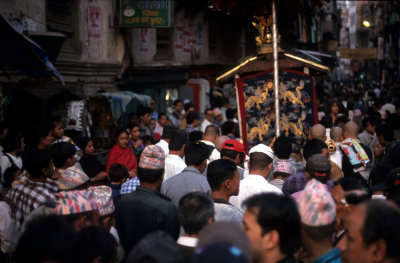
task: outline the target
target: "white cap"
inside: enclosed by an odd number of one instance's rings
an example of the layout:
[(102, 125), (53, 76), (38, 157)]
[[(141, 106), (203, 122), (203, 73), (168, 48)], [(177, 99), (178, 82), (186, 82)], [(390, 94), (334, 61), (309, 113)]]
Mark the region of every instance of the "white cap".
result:
[(268, 146), (264, 144), (258, 144), (250, 149), (249, 154), (257, 152), (263, 153), (267, 155), (272, 159), (274, 159), (274, 153), (272, 149)]

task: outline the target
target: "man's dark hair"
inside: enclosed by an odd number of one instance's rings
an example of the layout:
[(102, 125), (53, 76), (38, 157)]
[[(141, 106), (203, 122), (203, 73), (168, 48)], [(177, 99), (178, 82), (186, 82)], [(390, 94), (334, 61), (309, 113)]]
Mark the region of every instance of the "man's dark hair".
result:
[(76, 213), (64, 215), (61, 216), (72, 226), (74, 226), (75, 222), (79, 220), (83, 217), (86, 217), (88, 221), (92, 222), (93, 223), (97, 223), (96, 220), (99, 219), (95, 216), (97, 212), (97, 210), (93, 210), (91, 211), (87, 211), (79, 213)]
[(318, 242), (332, 239), (332, 236), (334, 232), (334, 228), (335, 222), (332, 223), (327, 225), (315, 227), (302, 224), (302, 227), (307, 237), (314, 241)]
[(77, 246), (79, 249), (79, 253), (81, 262), (93, 262), (97, 258), (101, 258), (100, 262), (115, 262), (117, 255), (117, 249), (118, 243), (108, 230), (102, 227), (94, 226), (89, 226), (82, 229), (78, 232), (78, 237)]
[(21, 139), (17, 132), (13, 131), (8, 131), (3, 140), (2, 147), (3, 145), (3, 153), (8, 153), (17, 150), (21, 148)]
[(178, 219), (186, 233), (190, 235), (197, 234), (208, 224), (209, 219), (214, 216), (214, 205), (212, 200), (207, 194), (199, 192), (190, 192), (182, 197), (179, 202), (178, 209)]
[(183, 103), (183, 101), (179, 99), (178, 99), (174, 101), (173, 105), (174, 107), (179, 103)]
[(177, 130), (172, 131), (172, 133), (170, 141), (168, 146), (170, 151), (179, 151), (182, 147), (182, 146), (187, 144), (187, 134), (183, 131), (179, 130), (175, 129)]
[(218, 160), (213, 161), (208, 165), (207, 172), (207, 179), (209, 184), (212, 191), (216, 191), (220, 189), (223, 182), (229, 179), (232, 180), (237, 170), (236, 164), (232, 161), (227, 159), (220, 159)]
[(228, 108), (226, 111), (226, 118), (229, 120), (234, 118), (235, 117), (235, 113), (238, 111), (236, 109)]
[(51, 154), (50, 150), (46, 149), (42, 150), (37, 150), (33, 151), (32, 155), (28, 162), (29, 163), (24, 164), (27, 170), (31, 177), (35, 178), (39, 178), (43, 176), (43, 169), (49, 169), (50, 167), (51, 158)]
[(308, 141), (307, 141), (303, 149), (303, 155), (304, 159), (307, 159), (313, 155), (320, 154), (322, 153), (322, 149), (324, 148), (328, 148), (326, 144), (322, 141), (318, 139), (312, 139)]
[(291, 153), (292, 153), (292, 145), (290, 140), (287, 136), (283, 135), (280, 135), (275, 141), (273, 146), (273, 150), (276, 155), (279, 159), (287, 159), (289, 158)]
[(208, 158), (209, 154), (209, 152), (206, 145), (199, 141), (195, 141), (197, 142), (192, 142), (190, 143), (186, 146), (184, 151), (185, 155), (185, 162), (187, 166), (192, 165), (199, 166), (202, 162)]
[(255, 152), (250, 154), (249, 167), (250, 170), (262, 170), (266, 168), (274, 160), (267, 155), (263, 153), (257, 152)]
[(235, 151), (231, 149), (221, 149), (220, 154), (221, 158), (226, 157), (230, 159), (235, 160), (240, 153), (240, 152)]
[(212, 124), (211, 124), (207, 126), (204, 133), (205, 136), (212, 136), (219, 135), (220, 133), (219, 128), (216, 126)]
[(199, 120), (199, 117), (197, 113), (193, 111), (192, 111), (188, 113), (186, 117), (187, 123), (188, 124), (192, 125), (191, 124), (196, 120)]
[(378, 240), (383, 239), (386, 243), (386, 258), (391, 258), (400, 261), (400, 223), (400, 213), (398, 209), (385, 201), (377, 200), (371, 200), (364, 203), (366, 209), (365, 214), (365, 218), (362, 230), (361, 231), (364, 245), (367, 247)]
[(199, 131), (193, 131), (189, 133), (189, 143), (192, 142), (196, 141), (201, 140), (203, 136), (203, 132)]
[(110, 182), (119, 182), (123, 180), (124, 178), (128, 178), (129, 176), (128, 170), (127, 169), (124, 165), (117, 163), (113, 164), (112, 164), (109, 169), (109, 178)]
[(158, 120), (162, 119), (161, 118), (161, 117), (166, 116), (168, 118), (167, 114), (164, 112), (162, 112), (158, 114)]
[(333, 124), (333, 120), (331, 116), (330, 115), (326, 115), (322, 117), (320, 123), (322, 125), (326, 128), (332, 128)]
[(223, 123), (221, 127), (221, 134), (224, 135), (233, 134), (235, 133), (236, 125), (233, 121), (227, 121)]
[(38, 123), (34, 124), (32, 128), (28, 130), (25, 131), (25, 136), (24, 136), (27, 148), (34, 149), (37, 147), (41, 138), (46, 138), (52, 131), (52, 123), (49, 121), (41, 121)]
[(146, 107), (142, 105), (141, 104), (138, 108), (137, 112), (139, 117), (143, 116), (147, 114), (151, 114), (152, 112), (152, 110), (148, 107)]
[[(361, 178), (357, 177), (344, 177), (334, 182), (334, 185), (340, 185), (344, 191), (349, 193), (345, 193), (345, 199), (348, 204), (354, 205), (358, 205), (358, 204), (367, 200), (370, 199), (371, 195), (369, 187), (365, 180)], [(352, 192), (354, 190), (359, 190), (361, 191), (356, 191)]]
[(177, 129), (176, 127), (169, 125), (165, 125), (167, 126), (164, 126), (162, 135), (162, 139), (171, 139), (173, 131)]
[(364, 130), (365, 129), (366, 129), (368, 122), (372, 126), (378, 127), (378, 126), (380, 123), (380, 119), (376, 118), (378, 117), (373, 116), (372, 117), (368, 117), (364, 118), (362, 122)]
[(206, 115), (208, 111), (212, 111), (212, 109), (211, 108), (207, 108), (206, 110), (205, 108), (204, 114)]
[(194, 107), (193, 108), (195, 107), (191, 102), (187, 102), (189, 103), (184, 104), (184, 109), (186, 113), (190, 108)]
[(62, 216), (50, 215), (35, 219), (27, 224), (27, 227), (19, 239), (15, 254), (17, 263), (30, 262), (43, 262), (47, 261), (64, 263), (71, 262), (76, 262), (75, 254), (76, 248), (77, 234), (71, 225)]
[(146, 182), (153, 183), (160, 179), (163, 175), (164, 173), (164, 169), (151, 169), (139, 167), (137, 169), (137, 176), (140, 182)]
[(383, 136), (383, 137), (386, 141), (390, 142), (394, 140), (394, 133), (392, 127), (386, 124), (380, 124), (382, 125), (378, 125), (378, 127), (376, 129), (376, 135), (379, 136)]
[(301, 245), (301, 220), (295, 203), (292, 198), (270, 193), (265, 193), (252, 196), (246, 200), (243, 205), (247, 210), (257, 216), (257, 222), (260, 226), (262, 230), (262, 236), (273, 230), (276, 230), (279, 234), (279, 244), (281, 253), (290, 256), (294, 254)]
[(75, 148), (71, 143), (67, 142), (58, 142), (60, 143), (53, 144), (51, 147), (51, 152), (54, 163), (54, 166), (57, 168), (64, 166), (68, 158), (72, 158), (76, 153), (76, 149)]

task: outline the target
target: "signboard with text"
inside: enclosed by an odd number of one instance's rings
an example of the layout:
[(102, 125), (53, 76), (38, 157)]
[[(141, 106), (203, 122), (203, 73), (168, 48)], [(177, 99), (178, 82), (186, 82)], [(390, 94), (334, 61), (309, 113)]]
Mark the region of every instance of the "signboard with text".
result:
[(170, 27), (171, 23), (172, 1), (168, 0), (120, 0), (120, 27)]
[(344, 48), (340, 49), (340, 58), (359, 59), (377, 59), (378, 55), (377, 52), (377, 48), (359, 48), (353, 49)]

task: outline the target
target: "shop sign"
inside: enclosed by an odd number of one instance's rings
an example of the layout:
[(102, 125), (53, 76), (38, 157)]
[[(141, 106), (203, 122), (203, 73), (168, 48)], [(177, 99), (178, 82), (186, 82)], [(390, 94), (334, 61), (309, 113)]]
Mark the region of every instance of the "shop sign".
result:
[(377, 48), (359, 48), (353, 49), (344, 48), (340, 49), (340, 58), (357, 59), (377, 59), (378, 55), (377, 52)]
[(171, 19), (172, 5), (173, 1), (167, 0), (120, 0), (120, 27), (171, 27)]

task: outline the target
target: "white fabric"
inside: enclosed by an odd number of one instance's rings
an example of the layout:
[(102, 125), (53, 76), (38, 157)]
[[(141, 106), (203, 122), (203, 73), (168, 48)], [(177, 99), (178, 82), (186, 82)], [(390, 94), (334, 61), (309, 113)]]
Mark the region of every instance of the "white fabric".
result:
[[(0, 166), (2, 174), (3, 176), (5, 171), (5, 170), (10, 167), (11, 167), (11, 163), (7, 156), (4, 155), (0, 157)], [(16, 157), (10, 154), (6, 154), (11, 157), (11, 158), (18, 167), (18, 168), (22, 169), (22, 159), (20, 157)]]
[(162, 139), (155, 145), (161, 147), (165, 154), (167, 156), (169, 153), (168, 143), (163, 139)]
[(161, 136), (163, 132), (163, 126), (161, 126), (158, 122), (158, 120), (156, 120), (156, 128), (154, 129), (154, 133), (159, 133)]
[(205, 118), (201, 124), (200, 129), (204, 134), (206, 128), (210, 125), (212, 124), (214, 124), (206, 119)]
[(215, 160), (217, 160), (221, 158), (220, 156), (220, 152), (216, 149), (215, 144), (209, 141), (201, 140), (201, 142), (205, 143), (207, 145), (214, 147), (214, 148), (207, 161), (207, 164)]
[(180, 236), (177, 241), (178, 244), (183, 246), (192, 247), (196, 247), (198, 242), (198, 238), (185, 236)]
[(381, 110), (386, 111), (384, 112), (388, 111), (392, 114), (394, 114), (396, 112), (396, 108), (393, 104), (389, 103), (384, 104), (381, 108)]
[(343, 156), (342, 153), (339, 148), (340, 143), (335, 143), (337, 148), (336, 152), (331, 155), (330, 156), (330, 160), (336, 164), (340, 167), (341, 170), (342, 168), (342, 160)]
[(184, 168), (188, 167), (187, 166), (182, 158), (177, 155), (168, 154), (166, 157), (165, 162), (165, 168), (164, 177), (163, 181), (164, 181), (173, 176), (182, 172)]
[(248, 174), (244, 179), (240, 181), (239, 196), (232, 196), (229, 200), (229, 202), (238, 208), (242, 210), (242, 204), (247, 198), (256, 194), (263, 193), (270, 193), (283, 194), (281, 190), (267, 182), (265, 178), (260, 175), (252, 174)]
[(264, 144), (258, 144), (250, 149), (249, 154), (257, 152), (263, 153), (267, 155), (272, 159), (274, 159), (274, 153), (272, 149), (268, 146)]

